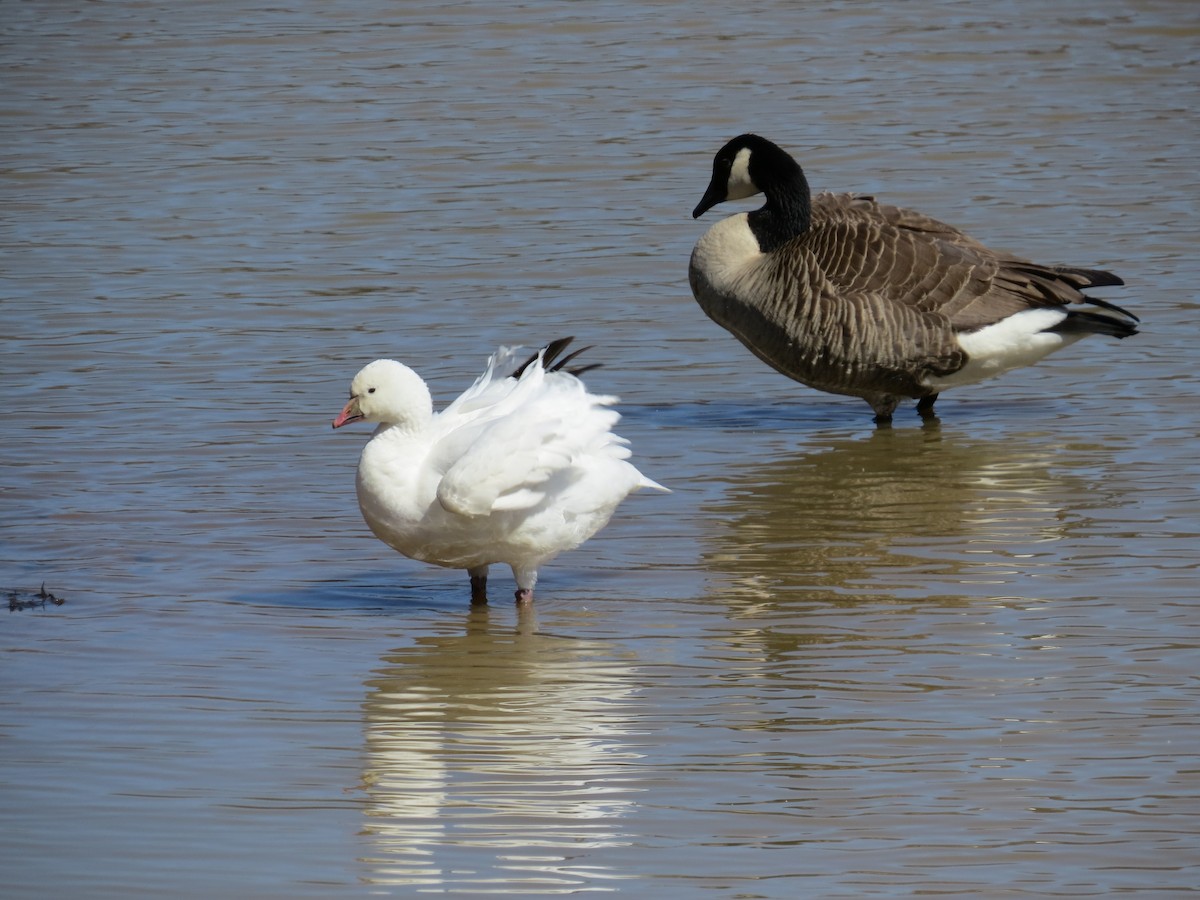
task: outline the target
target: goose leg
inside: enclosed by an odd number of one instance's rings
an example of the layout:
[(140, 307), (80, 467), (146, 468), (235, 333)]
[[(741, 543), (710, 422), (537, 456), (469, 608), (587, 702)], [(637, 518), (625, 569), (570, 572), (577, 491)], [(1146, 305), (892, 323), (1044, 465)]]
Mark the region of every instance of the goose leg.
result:
[(919, 399), (916, 408), (918, 412), (923, 419), (931, 419), (936, 417), (933, 408), (939, 394), (932, 394)]
[(531, 604), (533, 600), (533, 591), (537, 578), (537, 569), (513, 566), (513, 573), (518, 586), (515, 595), (516, 602), (521, 605)]
[(878, 424), (888, 424), (892, 421), (893, 414), (899, 402), (898, 398), (890, 395), (879, 395), (866, 399), (875, 412), (874, 421)]
[(471, 601), (472, 605), (483, 605), (487, 603), (486, 586), (487, 580), (488, 566), (485, 565), (469, 569), (468, 573), (470, 577), (471, 595)]

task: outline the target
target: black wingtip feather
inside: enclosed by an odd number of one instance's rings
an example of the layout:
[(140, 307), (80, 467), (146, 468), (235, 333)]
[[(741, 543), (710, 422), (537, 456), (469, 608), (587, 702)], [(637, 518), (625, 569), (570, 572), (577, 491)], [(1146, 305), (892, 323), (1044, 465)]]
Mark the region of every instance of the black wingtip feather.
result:
[(570, 368), (566, 368), (571, 361), (592, 347), (586, 346), (576, 350), (556, 362), (557, 357), (574, 339), (573, 335), (552, 341), (541, 350), (528, 358), (512, 373), (511, 377), (518, 378), (542, 355), (544, 369), (551, 372), (564, 371), (576, 377), (580, 376), (584, 373), (600, 367), (602, 364), (596, 363)]
[(1079, 287), (1092, 287), (1123, 286), (1125, 283), (1121, 277), (1107, 270), (1089, 269), (1064, 266), (1057, 266), (1052, 269), (1058, 274), (1065, 276), (1073, 276)]
[(593, 363), (582, 366), (569, 369), (566, 368), (569, 363), (581, 354), (594, 348), (590, 345), (575, 350), (553, 365), (549, 367), (548, 371), (566, 371), (570, 374), (578, 376), (584, 372), (592, 370), (600, 367), (601, 363)]

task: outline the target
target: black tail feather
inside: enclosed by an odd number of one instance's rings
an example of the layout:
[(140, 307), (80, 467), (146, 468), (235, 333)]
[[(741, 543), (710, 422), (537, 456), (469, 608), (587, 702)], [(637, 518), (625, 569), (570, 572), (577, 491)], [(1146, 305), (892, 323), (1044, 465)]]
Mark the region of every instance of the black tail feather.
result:
[(1141, 322), (1140, 318), (1131, 312), (1116, 304), (1097, 298), (1089, 296), (1085, 296), (1085, 300), (1089, 303), (1117, 314), (1126, 317), (1133, 322)]
[(1048, 330), (1062, 334), (1099, 334), (1121, 339), (1137, 334), (1136, 318), (1122, 309), (1111, 304), (1092, 302), (1105, 309), (1109, 308), (1129, 318), (1121, 318), (1105, 313), (1070, 308), (1066, 310), (1067, 316), (1060, 323)]

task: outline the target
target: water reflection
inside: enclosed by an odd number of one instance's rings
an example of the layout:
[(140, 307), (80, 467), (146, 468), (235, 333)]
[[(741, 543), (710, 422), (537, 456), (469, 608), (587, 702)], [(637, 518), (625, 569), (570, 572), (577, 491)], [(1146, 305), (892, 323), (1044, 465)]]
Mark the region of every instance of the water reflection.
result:
[(523, 613), (515, 630), (492, 621), (489, 608), (470, 609), (461, 634), (425, 636), (385, 657), (365, 702), (366, 722), (368, 821), (365, 830), (374, 846), (367, 861), (371, 883), (531, 894), (567, 893), (595, 880), (616, 877), (595, 857), (598, 851), (628, 842), (619, 824), (635, 794), (626, 767), (640, 755), (627, 743), (637, 711), (632, 708), (628, 667), (607, 644), (538, 632), (533, 610)]
[(920, 429), (879, 429), (862, 438), (818, 437), (801, 451), (757, 467), (736, 471), (724, 496), (708, 510), (718, 522), (705, 561), (722, 582), (721, 590), (744, 602), (769, 601), (791, 591), (810, 594), (814, 600), (955, 599), (1029, 592), (1029, 580), (1054, 557), (1053, 546), (1086, 521), (1075, 508), (1084, 497), (1101, 487), (1072, 461), (1079, 450), (1041, 435), (1008, 436), (1001, 440), (966, 438), (933, 422)]

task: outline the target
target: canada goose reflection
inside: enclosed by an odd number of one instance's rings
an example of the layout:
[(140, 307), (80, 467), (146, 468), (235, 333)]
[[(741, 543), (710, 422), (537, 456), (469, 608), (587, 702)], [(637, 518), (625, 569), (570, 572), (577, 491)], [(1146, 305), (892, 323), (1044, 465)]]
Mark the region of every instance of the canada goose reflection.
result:
[(525, 895), (568, 892), (605, 879), (602, 849), (623, 842), (619, 821), (634, 796), (626, 766), (639, 755), (626, 743), (636, 714), (630, 707), (629, 669), (607, 644), (538, 632), (530, 610), (513, 630), (506, 616), (494, 623), (487, 607), (472, 608), (462, 632), (423, 637), (385, 657), (365, 700), (368, 814), (365, 832), (374, 845), (367, 862), (371, 883), (416, 886), (451, 892), (504, 890)]
[(1072, 449), (1035, 435), (991, 440), (960, 436), (932, 423), (921, 430), (879, 430), (864, 438), (818, 437), (799, 453), (735, 473), (723, 498), (712, 507), (714, 536), (704, 559), (726, 592), (750, 601), (770, 600), (785, 592), (809, 593), (817, 601), (895, 598), (956, 600), (975, 595), (1009, 595), (1046, 561), (1049, 544), (1063, 539), (1082, 519), (1072, 509), (1085, 494), (1100, 488), (1092, 478), (1072, 472)]

